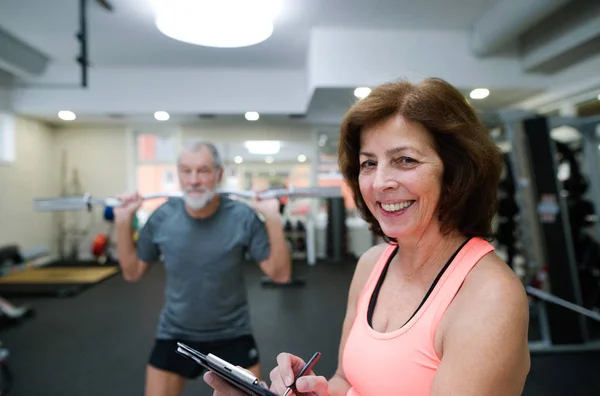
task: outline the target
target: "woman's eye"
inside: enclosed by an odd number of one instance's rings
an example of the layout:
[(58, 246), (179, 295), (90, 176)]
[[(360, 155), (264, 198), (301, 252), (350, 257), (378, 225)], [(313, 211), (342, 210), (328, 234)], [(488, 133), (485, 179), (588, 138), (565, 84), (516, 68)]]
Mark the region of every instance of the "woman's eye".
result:
[(369, 160), (365, 161), (360, 164), (360, 167), (364, 169), (369, 167), (374, 166), (374, 162)]
[(414, 159), (409, 157), (400, 157), (397, 162), (402, 163), (400, 164), (411, 165), (415, 164), (418, 162)]

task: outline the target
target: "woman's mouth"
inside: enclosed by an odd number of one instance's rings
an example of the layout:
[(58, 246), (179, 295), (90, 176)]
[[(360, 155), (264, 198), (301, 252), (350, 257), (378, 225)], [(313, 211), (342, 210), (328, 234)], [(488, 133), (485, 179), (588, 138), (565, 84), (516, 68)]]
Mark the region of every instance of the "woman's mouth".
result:
[(394, 215), (400, 214), (410, 207), (416, 200), (408, 200), (406, 201), (390, 203), (379, 203), (379, 205), (383, 213), (383, 214)]

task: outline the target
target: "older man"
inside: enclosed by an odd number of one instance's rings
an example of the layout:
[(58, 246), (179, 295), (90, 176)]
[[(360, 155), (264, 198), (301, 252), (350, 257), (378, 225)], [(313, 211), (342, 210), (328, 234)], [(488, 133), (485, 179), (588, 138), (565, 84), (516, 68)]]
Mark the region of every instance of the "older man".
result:
[(260, 378), (259, 354), (252, 332), (243, 274), (243, 266), (246, 253), (259, 264), (263, 272), (277, 282), (285, 283), (289, 280), (291, 270), (290, 255), (283, 232), (279, 210), (279, 203), (276, 199), (253, 202), (252, 206), (217, 194), (216, 189), (223, 176), (223, 166), (218, 152), (212, 142), (196, 141), (185, 147), (178, 159), (178, 171), (183, 197), (170, 199), (155, 210), (139, 233), (137, 244), (132, 239), (131, 219), (142, 203), (138, 194), (120, 197), (124, 204), (115, 210), (117, 250), (124, 279), (133, 282), (138, 281), (148, 269), (149, 264), (162, 258), (167, 274), (165, 304), (160, 317), (155, 344), (150, 355), (146, 377), (146, 396), (180, 396), (188, 379), (196, 379), (202, 373), (201, 367), (176, 352), (178, 340), (204, 353), (212, 353), (250, 371)]

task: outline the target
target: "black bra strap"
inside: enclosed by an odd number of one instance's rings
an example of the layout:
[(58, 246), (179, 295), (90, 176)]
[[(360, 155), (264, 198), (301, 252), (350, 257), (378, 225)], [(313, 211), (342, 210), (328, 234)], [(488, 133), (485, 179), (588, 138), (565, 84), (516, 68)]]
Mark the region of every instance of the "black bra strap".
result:
[[(372, 328), (372, 319), (376, 303), (380, 290), (387, 273), (390, 264), (393, 258), (396, 254), (398, 250), (398, 246), (396, 248), (388, 260), (371, 297), (368, 309), (367, 316), (368, 323)], [(427, 300), (444, 273), (457, 255), (462, 249), (472, 238), (469, 238), (463, 242), (459, 248), (454, 253), (439, 272), (420, 304), (403, 326), (411, 320), (422, 307)]]

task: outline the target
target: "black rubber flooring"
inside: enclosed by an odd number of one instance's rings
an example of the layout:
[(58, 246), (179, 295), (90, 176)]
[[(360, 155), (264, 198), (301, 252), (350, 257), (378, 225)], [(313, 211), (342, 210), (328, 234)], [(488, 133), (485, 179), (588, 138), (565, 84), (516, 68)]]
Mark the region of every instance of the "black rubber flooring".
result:
[[(10, 395), (17, 396), (47, 395), (74, 396), (128, 396), (143, 395), (145, 368), (163, 298), (164, 272), (161, 266), (155, 266), (140, 283), (128, 284), (118, 275), (72, 298), (11, 298), (16, 305), (26, 303), (34, 307), (37, 315), (19, 326), (2, 330), (0, 336), (3, 345), (11, 350), (10, 364), (15, 376), (15, 385)], [(261, 274), (255, 266), (249, 264), (247, 268), (247, 282), (254, 328), (261, 351), (264, 375), (274, 366), (277, 352), (288, 351), (307, 358), (317, 351), (323, 352), (315, 370), (328, 377), (332, 375), (336, 367), (339, 339), (349, 286), (355, 264), (319, 263), (316, 267), (297, 266), (299, 274), (307, 279), (307, 286), (302, 288), (263, 288), (260, 284)], [(540, 354), (532, 356), (532, 368), (524, 395), (528, 396), (579, 395), (600, 395), (600, 353)], [(213, 393), (200, 379), (189, 384), (183, 395), (207, 396)]]

